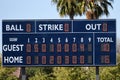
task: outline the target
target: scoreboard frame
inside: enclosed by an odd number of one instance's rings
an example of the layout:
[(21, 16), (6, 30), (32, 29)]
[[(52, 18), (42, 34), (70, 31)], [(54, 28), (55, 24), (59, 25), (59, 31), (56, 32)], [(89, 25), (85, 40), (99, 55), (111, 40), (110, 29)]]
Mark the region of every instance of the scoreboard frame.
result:
[[(102, 20), (104, 19), (96, 20), (78, 20), (80, 19), (75, 20), (57, 19), (43, 19), (39, 20), (40, 19), (36, 20), (31, 20), (27, 19), (29, 20), (3, 20), (2, 23), (3, 23), (2, 26), (3, 28), (2, 27), (3, 33), (2, 32), (3, 37), (2, 35), (3, 38), (6, 34), (7, 36), (5, 38), (9, 37), (11, 34), (13, 39), (14, 37), (13, 35), (17, 36), (20, 35), (23, 37), (25, 37), (20, 34), (27, 35), (27, 34), (29, 35), (33, 35), (34, 37), (34, 34), (37, 35), (44, 35), (48, 37), (49, 34), (51, 36), (53, 34), (58, 34), (62, 37), (62, 36), (65, 37), (62, 35), (68, 34), (67, 36), (71, 36), (70, 34), (84, 34), (88, 33), (88, 34), (92, 33), (90, 34), (94, 33), (99, 34), (100, 33), (104, 34), (104, 33), (107, 34), (105, 33), (109, 34), (108, 33), (114, 34), (113, 33), (115, 34), (111, 36), (107, 36), (106, 34), (105, 38), (106, 36), (108, 37), (112, 37), (110, 38), (114, 37), (114, 39), (109, 39), (108, 41), (111, 40), (111, 41), (113, 40), (114, 41), (113, 44), (111, 43), (113, 42), (110, 42), (112, 45), (114, 45), (115, 49), (113, 52), (115, 52), (113, 56), (115, 56), (112, 58), (115, 58), (112, 62), (113, 63), (104, 64), (100, 64), (99, 59), (97, 63), (96, 62), (96, 57), (95, 53), (96, 54), (94, 49), (93, 48), (96, 45), (92, 45), (93, 55), (92, 56), (92, 64), (75, 64), (77, 65), (71, 64), (67, 65), (63, 64), (54, 64), (52, 65), (48, 64), (42, 65), (44, 64), (32, 64), (28, 65), (28, 64), (26, 65), (26, 63), (15, 65), (17, 64), (7, 64), (7, 65), (3, 62), (4, 60), (3, 56), (4, 58), (5, 54), (4, 56), (5, 51), (3, 51), (2, 57), (2, 65), (5, 66), (22, 66), (20, 67), (25, 66), (114, 66), (116, 65), (116, 43), (117, 45), (116, 40), (116, 20), (114, 19), (106, 19)], [(63, 29), (61, 28), (58, 29), (62, 29), (58, 31), (59, 30), (48, 31), (50, 30), (46, 31), (48, 30), (44, 31), (40, 31), (39, 32), (38, 27), (35, 27), (34, 30), (32, 26), (32, 30), (35, 31), (35, 33), (34, 32), (30, 32), (30, 30), (28, 30), (28, 33), (24, 32), (25, 29), (24, 28), (21, 32), (17, 31), (12, 31), (14, 30), (9, 31), (5, 31), (5, 26), (4, 24), (7, 24), (5, 23), (3, 22), (7, 22), (8, 25), (10, 22), (10, 24), (14, 24), (15, 21), (15, 23), (18, 22), (24, 22), (22, 23), (24, 27), (25, 23), (23, 23), (28, 21), (29, 23), (29, 21), (32, 22), (32, 25), (35, 26), (37, 25), (41, 23), (41, 24), (43, 24), (45, 21), (45, 24), (51, 24), (49, 23), (53, 22), (53, 24), (64, 24), (65, 26), (64, 22), (67, 22), (69, 24), (70, 28), (69, 29), (71, 30), (67, 31), (69, 30), (63, 30), (65, 29), (61, 30)], [(94, 22), (93, 24), (101, 22), (103, 23), (104, 21), (107, 22), (109, 22), (109, 24), (112, 24), (112, 23), (108, 21), (113, 21), (113, 25), (112, 28), (114, 25), (114, 30), (113, 28), (106, 31), (106, 29), (103, 33), (101, 30), (100, 31), (94, 30), (85, 31), (83, 27), (84, 27), (83, 25), (87, 23), (86, 22), (90, 23)], [(78, 29), (77, 30), (78, 26), (75, 28), (73, 27), (77, 25), (82, 25), (82, 28), (80, 26), (79, 28), (81, 28), (81, 29), (82, 30)], [(93, 34), (92, 38), (93, 36), (94, 38), (92, 39), (95, 39), (95, 34)], [(93, 40), (93, 44), (94, 44), (97, 42)], [(109, 53), (105, 56), (107, 57), (108, 54), (112, 54), (108, 52), (106, 53)], [(3, 44), (5, 43), (4, 40), (6, 39), (3, 39)], [(9, 52), (10, 51), (6, 51), (8, 55)], [(15, 56), (13, 55), (18, 53), (16, 52), (14, 53), (13, 51), (14, 54), (12, 55)], [(62, 44), (66, 43), (64, 42), (62, 43), (60, 44)], [(84, 54), (88, 54), (90, 53), (86, 53)], [(99, 24), (100, 25), (95, 25), (97, 26), (101, 25)], [(72, 23), (76, 22), (75, 23), (75, 24)], [(54, 35), (55, 37), (56, 39), (56, 36)], [(18, 39), (20, 39), (19, 36)], [(72, 52), (69, 53), (72, 54)], [(44, 22), (42, 23), (40, 22)], [(111, 26), (109, 27), (111, 28)], [(81, 31), (77, 31), (79, 30)], [(110, 32), (108, 31), (110, 30)], [(100, 36), (102, 36), (101, 34)], [(3, 46), (2, 49), (3, 50)], [(48, 56), (47, 54), (46, 56)], [(38, 21), (38, 24), (37, 22)], [(84, 24), (81, 24), (82, 23)], [(21, 26), (22, 28), (22, 25)], [(27, 32), (27, 29), (26, 30)], [(70, 31), (72, 32), (69, 32)], [(48, 43), (49, 45), (49, 42)]]

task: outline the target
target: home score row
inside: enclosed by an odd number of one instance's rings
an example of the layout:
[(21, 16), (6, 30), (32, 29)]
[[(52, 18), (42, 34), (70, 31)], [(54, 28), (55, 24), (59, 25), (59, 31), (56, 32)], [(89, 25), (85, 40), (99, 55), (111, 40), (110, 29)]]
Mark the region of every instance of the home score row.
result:
[(51, 19), (53, 20), (3, 20), (2, 23), (3, 38), (2, 39), (3, 44), (2, 47), (3, 54), (2, 61), (3, 66), (112, 66), (116, 65), (116, 21), (115, 19), (97, 20), (62, 20), (56, 19), (58, 20)]

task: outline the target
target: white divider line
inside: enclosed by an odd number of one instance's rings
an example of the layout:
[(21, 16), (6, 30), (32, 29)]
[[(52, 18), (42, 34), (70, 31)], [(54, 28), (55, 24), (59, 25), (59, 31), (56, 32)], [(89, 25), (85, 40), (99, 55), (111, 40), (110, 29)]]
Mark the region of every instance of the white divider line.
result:
[(93, 33), (93, 65), (95, 65), (95, 33)]
[(73, 32), (73, 19), (71, 24), (72, 24), (71, 28), (72, 26), (72, 34)]
[(33, 22), (35, 22), (34, 26), (35, 24), (35, 34), (36, 32), (36, 20)]

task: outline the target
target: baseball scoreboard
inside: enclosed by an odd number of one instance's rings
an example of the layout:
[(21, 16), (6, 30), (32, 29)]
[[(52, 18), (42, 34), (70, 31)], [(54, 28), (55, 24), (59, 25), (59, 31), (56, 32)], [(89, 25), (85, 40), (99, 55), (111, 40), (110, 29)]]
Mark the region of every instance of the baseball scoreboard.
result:
[(46, 20), (48, 19), (44, 20), (3, 20), (2, 23), (2, 49), (3, 53), (2, 62), (3, 66), (112, 66), (116, 65), (116, 21), (115, 19), (95, 20), (64, 20), (58, 19), (56, 20), (52, 19)]

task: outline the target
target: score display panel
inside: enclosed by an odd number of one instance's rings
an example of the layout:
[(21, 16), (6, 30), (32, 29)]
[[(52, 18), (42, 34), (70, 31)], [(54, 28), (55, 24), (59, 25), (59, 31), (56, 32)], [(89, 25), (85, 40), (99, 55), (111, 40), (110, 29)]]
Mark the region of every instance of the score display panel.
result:
[(116, 21), (115, 19), (95, 20), (62, 20), (56, 19), (58, 20), (51, 19), (53, 20), (3, 20), (2, 23), (2, 32), (3, 30), (2, 37), (2, 49), (3, 53), (2, 62), (3, 66), (112, 66), (116, 65)]

